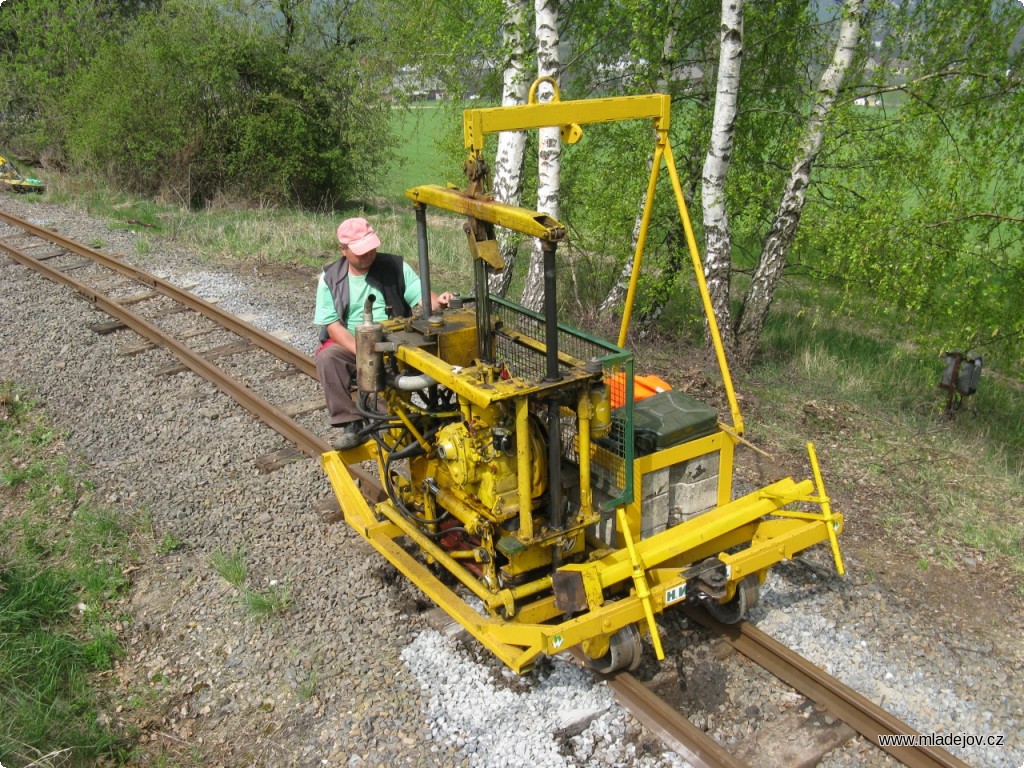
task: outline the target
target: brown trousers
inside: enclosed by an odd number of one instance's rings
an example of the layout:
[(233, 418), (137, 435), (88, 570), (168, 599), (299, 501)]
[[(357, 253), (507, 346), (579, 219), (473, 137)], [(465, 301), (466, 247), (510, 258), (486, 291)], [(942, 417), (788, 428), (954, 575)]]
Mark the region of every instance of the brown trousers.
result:
[(323, 388), (331, 426), (342, 427), (351, 422), (358, 421), (362, 419), (352, 399), (351, 388), (355, 377), (356, 367), (355, 356), (336, 342), (318, 349), (315, 358), (318, 377)]

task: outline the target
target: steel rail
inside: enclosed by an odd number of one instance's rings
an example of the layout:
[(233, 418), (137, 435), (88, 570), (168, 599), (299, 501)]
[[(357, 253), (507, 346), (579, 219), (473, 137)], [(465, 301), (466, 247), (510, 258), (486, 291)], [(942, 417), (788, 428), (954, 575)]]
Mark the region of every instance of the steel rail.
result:
[(0, 219), (64, 249), (96, 262), (135, 281), (142, 283), (173, 300), (203, 315), (310, 376), (316, 378), (315, 362), (290, 345), (272, 336), (218, 307), (174, 285), (168, 281), (145, 272), (94, 249), (13, 215), (0, 211)]
[[(131, 311), (97, 290), (71, 277), (53, 266), (39, 261), (0, 241), (0, 249), (21, 264), (41, 272), (51, 279), (69, 286), (85, 296), (104, 311), (144, 337), (174, 353), (182, 363), (199, 375), (205, 378), (251, 413), (313, 458), (333, 449), (326, 441), (300, 425), (277, 408), (209, 361), (141, 316)], [(83, 253), (87, 257), (91, 258), (91, 254)], [(106, 256), (103, 261), (111, 261)]]
[(747, 764), (732, 755), (712, 737), (690, 722), (688, 718), (675, 709), (666, 705), (665, 701), (631, 674), (620, 671), (605, 678), (620, 704), (650, 730), (659, 736), (663, 742), (696, 768), (747, 768)]
[(722, 637), (738, 651), (808, 698), (826, 707), (832, 715), (846, 723), (874, 744), (884, 750), (909, 768), (971, 768), (965, 763), (938, 746), (884, 746), (879, 743), (879, 735), (898, 735), (919, 736), (918, 732), (910, 726), (748, 622), (731, 625), (722, 624), (700, 609), (687, 609), (686, 613), (692, 619)]

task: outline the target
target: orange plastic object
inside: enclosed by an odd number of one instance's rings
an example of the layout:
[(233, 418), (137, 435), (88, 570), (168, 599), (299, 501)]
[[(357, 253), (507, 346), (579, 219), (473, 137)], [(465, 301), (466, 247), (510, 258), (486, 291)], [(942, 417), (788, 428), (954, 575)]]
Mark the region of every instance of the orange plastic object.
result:
[[(672, 385), (655, 375), (647, 375), (645, 376), (634, 376), (634, 403), (661, 392), (672, 390)], [(606, 381), (609, 391), (609, 395), (612, 408), (621, 407), (625, 401), (625, 380), (623, 372), (609, 377)]]

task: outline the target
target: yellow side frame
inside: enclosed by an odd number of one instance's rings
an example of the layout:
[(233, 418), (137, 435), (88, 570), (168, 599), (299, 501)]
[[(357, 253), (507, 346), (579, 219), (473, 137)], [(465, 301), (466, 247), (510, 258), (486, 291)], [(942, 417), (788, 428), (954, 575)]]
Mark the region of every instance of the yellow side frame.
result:
[[(610, 634), (627, 625), (646, 620), (644, 600), (628, 587), (634, 580), (633, 562), (642, 561), (649, 592), (646, 603), (655, 614), (686, 596), (682, 565), (723, 550), (732, 544), (732, 538), (739, 530), (752, 546), (723, 558), (730, 570), (730, 581), (761, 570), (822, 541), (841, 530), (843, 516), (833, 513), (827, 522), (823, 515), (801, 513), (800, 519), (765, 519), (779, 514), (788, 503), (809, 498), (814, 485), (808, 480), (797, 483), (789, 477), (635, 544), (635, 560), (627, 549), (618, 549), (593, 562), (564, 566), (562, 570), (577, 571), (603, 589), (623, 589), (620, 599), (597, 604), (575, 618), (551, 624), (560, 614), (550, 596), (528, 603), (510, 618), (482, 615), (398, 543), (399, 538), (415, 532), (411, 525), (403, 525), (400, 516), (378, 518), (362, 495), (346, 465), (367, 459), (373, 452), (362, 448), (349, 451), (324, 453), (321, 460), (348, 524), (486, 647), (517, 673), (527, 670), (539, 656), (556, 654), (597, 636)], [(423, 537), (416, 538), (422, 552), (441, 560), (444, 552)], [(495, 606), (510, 605), (511, 590), (503, 590), (488, 596), (487, 602)], [(378, 512), (387, 513), (389, 504), (384, 502), (377, 506)], [(467, 572), (464, 584), (475, 578)]]

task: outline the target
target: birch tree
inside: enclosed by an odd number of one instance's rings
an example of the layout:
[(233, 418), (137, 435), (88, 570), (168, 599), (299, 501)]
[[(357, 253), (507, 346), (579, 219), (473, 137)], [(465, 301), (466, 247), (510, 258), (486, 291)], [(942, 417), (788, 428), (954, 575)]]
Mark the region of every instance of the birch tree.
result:
[[(559, 127), (543, 128), (539, 132), (537, 210), (558, 219), (559, 213), (560, 165), (561, 140)], [(537, 45), (538, 77), (552, 77), (557, 82), (560, 66), (558, 47), (559, 41), (557, 0), (535, 0), (535, 30)], [(544, 261), (540, 241), (535, 239), (531, 253), (531, 258), (521, 299), (522, 306), (538, 311), (543, 304), (544, 290)], [(537, 92), (538, 102), (550, 101), (555, 90), (548, 84), (543, 82)]]
[(731, 348), (734, 342), (731, 319), (730, 292), (732, 257), (732, 242), (725, 193), (725, 180), (732, 157), (743, 48), (743, 13), (742, 0), (723, 0), (718, 76), (710, 144), (703, 169), (702, 204), (705, 241), (704, 271), (714, 311), (725, 346)]
[[(527, 0), (504, 0), (504, 23), (502, 29), (503, 43), (507, 58), (503, 74), (502, 106), (514, 106), (525, 104), (529, 86), (526, 70), (526, 31), (524, 27), (529, 11)], [(523, 165), (527, 136), (526, 131), (506, 132), (499, 133), (494, 173), (493, 192), (496, 199), (510, 205), (519, 205), (522, 197)], [(497, 238), (506, 268), (489, 276), (489, 291), (505, 297), (509, 286), (519, 245), (519, 237), (504, 228), (499, 228)]]
[(841, 167), (841, 173), (825, 177), (804, 211), (799, 251), (814, 253), (814, 270), (826, 280), (833, 297), (840, 290), (845, 306), (868, 310), (876, 322), (888, 323), (902, 339), (920, 344), (923, 349), (958, 349), (986, 355), (985, 367), (1019, 374), (1024, 365), (1024, 318), (1019, 297), (1024, 296), (1024, 174), (1019, 172), (1024, 143), (1019, 117), (1024, 111), (1024, 9), (1019, 2), (965, 3), (955, 0), (931, 0), (927, 3), (888, 5), (871, 18), (876, 35), (872, 48), (871, 78), (856, 91), (863, 106), (845, 110), (829, 135), (842, 135), (842, 147), (826, 146), (818, 163)]
[[(760, 257), (744, 299), (735, 332), (735, 355), (740, 364), (749, 364), (754, 358), (766, 317), (785, 267), (787, 255), (797, 232), (813, 167), (821, 148), (829, 115), (834, 106), (860, 39), (864, 0), (845, 0), (835, 50), (830, 64), (821, 75), (815, 103), (808, 120), (777, 211), (763, 245)], [(728, 286), (718, 283), (714, 303), (728, 302)]]

